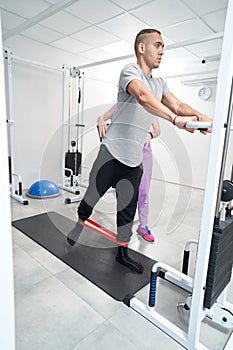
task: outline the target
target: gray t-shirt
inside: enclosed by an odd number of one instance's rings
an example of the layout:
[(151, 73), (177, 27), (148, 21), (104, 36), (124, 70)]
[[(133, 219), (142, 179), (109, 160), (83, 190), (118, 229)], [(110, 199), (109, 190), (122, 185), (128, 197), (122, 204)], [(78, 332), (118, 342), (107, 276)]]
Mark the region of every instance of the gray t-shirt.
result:
[(121, 162), (131, 167), (135, 167), (141, 164), (143, 156), (143, 148), (147, 134), (155, 117), (144, 109), (133, 96), (127, 92), (127, 86), (131, 81), (136, 79), (142, 81), (156, 96), (160, 100), (170, 91), (162, 78), (158, 78), (148, 77), (137, 64), (129, 64), (125, 66), (120, 75), (118, 91), (118, 98), (117, 109), (112, 118), (112, 122), (108, 128), (103, 142), (113, 156)]

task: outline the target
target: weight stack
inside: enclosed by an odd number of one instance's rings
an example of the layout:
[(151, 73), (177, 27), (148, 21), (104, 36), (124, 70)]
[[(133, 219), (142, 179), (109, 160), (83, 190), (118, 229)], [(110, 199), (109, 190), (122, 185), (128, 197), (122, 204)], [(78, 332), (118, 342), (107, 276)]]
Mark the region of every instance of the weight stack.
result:
[[(65, 167), (72, 170), (74, 175), (76, 176), (81, 173), (81, 153), (77, 151), (73, 152), (68, 151), (65, 155)], [(66, 171), (65, 172), (65, 176), (69, 176), (71, 175), (70, 172)]]
[(220, 221), (219, 226), (214, 226), (211, 245), (209, 261), (207, 276), (206, 287), (204, 299), (204, 306), (210, 309), (219, 296), (230, 281), (231, 279), (232, 268), (233, 260), (233, 220), (231, 216), (224, 221)]

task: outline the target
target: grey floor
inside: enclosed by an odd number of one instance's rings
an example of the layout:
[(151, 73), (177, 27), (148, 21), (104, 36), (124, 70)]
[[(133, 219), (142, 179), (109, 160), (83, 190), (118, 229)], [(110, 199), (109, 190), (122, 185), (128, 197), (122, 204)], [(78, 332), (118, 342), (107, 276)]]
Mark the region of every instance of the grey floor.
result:
[[(13, 227), (15, 295), (16, 319), (16, 350), (117, 350), (121, 349), (132, 350), (178, 350), (184, 348), (133, 310), (122, 303), (115, 300), (17, 230)], [(203, 199), (203, 191), (152, 180), (150, 204), (150, 227), (156, 235), (156, 243), (149, 243), (136, 235), (137, 219), (137, 214), (135, 220), (134, 233), (130, 243), (130, 247), (156, 260), (161, 261), (179, 270), (181, 269), (184, 246), (189, 239), (198, 239)], [(64, 204), (65, 198), (72, 196), (66, 192), (55, 198), (44, 200), (29, 198), (29, 206), (24, 206), (12, 199), (12, 220), (30, 216), (52, 210), (67, 216), (75, 221), (78, 203)], [(176, 306), (179, 301), (184, 302), (186, 298), (186, 292), (164, 281), (160, 281), (158, 289), (158, 309), (183, 329), (187, 329), (189, 312), (182, 310), (178, 311)], [(204, 320), (201, 331), (201, 342), (211, 350), (222, 350), (231, 332), (210, 322), (212, 321)], [(97, 205), (93, 214), (94, 219), (111, 229), (115, 230), (115, 199), (113, 194), (106, 194)], [(194, 275), (196, 246), (191, 246), (190, 276)], [(137, 294), (138, 298), (146, 302), (148, 293), (148, 285)], [(228, 301), (233, 302), (233, 282), (229, 284), (227, 297)]]

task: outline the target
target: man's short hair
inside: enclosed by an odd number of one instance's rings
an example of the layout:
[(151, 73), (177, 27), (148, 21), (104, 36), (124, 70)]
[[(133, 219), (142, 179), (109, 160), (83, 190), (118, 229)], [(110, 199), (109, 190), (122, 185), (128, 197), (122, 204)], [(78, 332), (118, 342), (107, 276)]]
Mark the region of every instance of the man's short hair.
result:
[(151, 28), (147, 28), (149, 29), (144, 29), (140, 31), (137, 35), (135, 39), (134, 48), (134, 50), (137, 58), (138, 46), (138, 45), (141, 41), (142, 42), (144, 43), (148, 35), (148, 34), (155, 33), (159, 33), (157, 34), (161, 35), (161, 32), (159, 30)]

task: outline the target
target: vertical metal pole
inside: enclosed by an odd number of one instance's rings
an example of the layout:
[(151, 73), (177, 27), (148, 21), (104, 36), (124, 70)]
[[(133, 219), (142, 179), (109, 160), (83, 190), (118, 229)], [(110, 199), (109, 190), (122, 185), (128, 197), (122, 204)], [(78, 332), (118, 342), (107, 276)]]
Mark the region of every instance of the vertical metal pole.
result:
[[(73, 113), (72, 112), (72, 97), (73, 99), (72, 92), (72, 80), (70, 75), (70, 71), (69, 67), (68, 70), (66, 67), (65, 88), (65, 92), (68, 87), (68, 98), (67, 96), (68, 104), (68, 119), (67, 134), (68, 132), (67, 141), (67, 148), (63, 151), (67, 152), (71, 150), (71, 143), (72, 133), (71, 135), (72, 128), (71, 126)], [(69, 77), (67, 79), (67, 70), (69, 73), (68, 72)], [(66, 117), (65, 119), (64, 117), (64, 123), (65, 121)], [(66, 98), (65, 96), (65, 100), (66, 102)]]
[[(0, 270), (0, 278), (1, 282), (0, 295), (0, 308), (1, 312), (0, 323), (0, 349), (15, 350), (15, 323), (14, 300), (13, 271), (12, 241), (11, 220), (9, 189), (8, 157), (7, 131), (6, 124), (6, 99), (5, 92), (4, 69), (4, 62), (1, 54), (0, 59), (0, 92), (1, 90), (0, 99), (0, 150), (1, 148), (0, 157), (1, 170), (0, 173), (0, 189), (1, 193), (0, 210), (0, 236), (1, 240), (0, 245), (0, 255), (1, 259)], [(1, 20), (1, 11), (0, 13), (0, 51), (2, 54), (2, 43)]]
[(62, 158), (61, 177), (61, 183), (62, 189), (65, 185), (65, 142), (65, 133), (66, 129), (65, 125), (66, 107), (66, 90), (67, 74), (67, 70), (66, 65), (63, 65), (62, 70), (63, 68), (62, 77)]
[[(81, 78), (80, 74), (74, 79), (78, 79), (78, 83), (77, 86), (75, 84), (75, 92), (76, 90), (75, 99), (75, 104), (76, 102), (75, 109), (75, 122), (76, 124), (80, 124), (80, 109), (81, 97), (81, 93), (80, 82)], [(80, 132), (79, 127), (76, 127), (76, 137), (77, 145), (76, 149), (79, 150), (79, 138)]]
[(218, 190), (216, 207), (215, 212), (215, 225), (219, 225), (220, 217), (220, 205), (222, 193), (223, 184), (225, 168), (227, 156), (228, 147), (230, 136), (230, 132), (232, 116), (233, 102), (233, 76), (232, 79), (230, 96), (228, 112), (227, 119), (225, 136), (224, 140), (223, 153), (221, 167), (220, 173)]
[(7, 86), (8, 92), (8, 117), (7, 121), (8, 125), (8, 133), (9, 145), (10, 159), (11, 165), (10, 169), (11, 173), (10, 177), (11, 179), (11, 194), (13, 198), (15, 194), (15, 177), (12, 175), (15, 173), (14, 166), (14, 143), (13, 126), (14, 122), (13, 111), (12, 90), (12, 54), (9, 49), (5, 49), (5, 59), (7, 63), (7, 74), (8, 82)]
[(188, 341), (194, 348), (199, 340), (201, 323), (204, 316), (203, 303), (206, 281), (211, 242), (215, 213), (215, 208), (217, 199), (217, 195), (223, 155), (225, 132), (226, 130), (225, 125), (227, 121), (229, 110), (229, 103), (231, 95), (231, 88), (233, 72), (233, 39), (232, 35), (233, 13), (233, 0), (229, 0), (223, 41), (222, 52), (219, 69), (218, 80), (216, 95), (213, 129), (211, 138), (210, 151), (204, 200), (198, 250), (197, 257), (191, 308), (188, 333)]
[[(81, 96), (80, 100), (81, 106), (81, 113), (80, 124), (84, 124), (84, 73), (80, 73), (82, 74), (81, 83)], [(82, 155), (82, 157), (80, 169), (81, 169), (80, 174), (80, 184), (82, 184), (83, 178), (82, 164), (83, 162), (83, 142), (84, 132), (84, 128), (81, 128), (80, 137), (80, 151)]]

